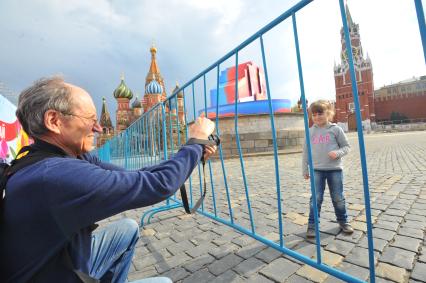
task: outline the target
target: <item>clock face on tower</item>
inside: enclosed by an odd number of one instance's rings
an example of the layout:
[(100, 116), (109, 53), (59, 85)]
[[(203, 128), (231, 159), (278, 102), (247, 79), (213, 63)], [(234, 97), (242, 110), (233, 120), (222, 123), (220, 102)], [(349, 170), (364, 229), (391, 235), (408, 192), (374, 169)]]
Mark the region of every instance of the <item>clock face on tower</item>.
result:
[(342, 61), (347, 62), (348, 60), (347, 56), (346, 49), (342, 51), (341, 56)]
[(358, 58), (359, 56), (359, 50), (360, 52), (359, 47), (352, 47), (352, 50), (354, 58)]

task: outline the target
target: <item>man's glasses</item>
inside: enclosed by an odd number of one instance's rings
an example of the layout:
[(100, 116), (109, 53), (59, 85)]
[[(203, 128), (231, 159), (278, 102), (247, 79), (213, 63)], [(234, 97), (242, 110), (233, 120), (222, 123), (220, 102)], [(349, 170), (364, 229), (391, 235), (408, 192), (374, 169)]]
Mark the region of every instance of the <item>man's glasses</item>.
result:
[(59, 112), (62, 114), (67, 116), (71, 116), (86, 120), (90, 121), (92, 126), (96, 125), (98, 123), (97, 118), (89, 117), (87, 117), (79, 115), (73, 113), (63, 112)]

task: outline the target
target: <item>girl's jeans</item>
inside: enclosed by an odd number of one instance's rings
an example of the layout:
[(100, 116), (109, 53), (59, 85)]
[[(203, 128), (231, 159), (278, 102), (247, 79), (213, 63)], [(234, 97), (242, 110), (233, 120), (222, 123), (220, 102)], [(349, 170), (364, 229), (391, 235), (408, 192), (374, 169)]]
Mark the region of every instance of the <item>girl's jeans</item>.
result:
[[(320, 212), (323, 200), (325, 188), (326, 180), (328, 185), (337, 221), (342, 224), (347, 222), (347, 215), (344, 195), (343, 194), (343, 174), (342, 170), (334, 170), (328, 171), (318, 170), (314, 170), (315, 176), (315, 185), (317, 201), (318, 217), (318, 222), (320, 217)], [(313, 196), (311, 196), (310, 200), (309, 227), (313, 227), (314, 223)]]

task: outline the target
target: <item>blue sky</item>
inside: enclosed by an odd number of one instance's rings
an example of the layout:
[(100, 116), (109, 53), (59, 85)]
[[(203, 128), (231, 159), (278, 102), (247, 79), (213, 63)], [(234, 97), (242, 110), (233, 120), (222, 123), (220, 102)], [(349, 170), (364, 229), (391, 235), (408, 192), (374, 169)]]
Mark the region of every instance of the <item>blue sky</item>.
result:
[[(263, 1), (245, 0), (153, 0), (149, 1), (126, 0), (122, 1), (92, 0), (40, 0), (24, 1), (2, 0), (0, 6), (0, 80), (13, 90), (19, 92), (38, 78), (61, 73), (67, 81), (83, 87), (91, 93), (99, 112), (101, 105), (102, 97), (106, 97), (111, 115), (115, 118), (116, 105), (112, 93), (119, 83), (120, 74), (124, 72), (127, 85), (136, 93), (143, 94), (144, 84), (150, 61), (149, 49), (153, 41), (158, 49), (157, 58), (169, 95), (177, 80), (183, 84), (209, 66), (261, 28), (299, 1), (267, 0)], [(364, 54), (369, 54), (373, 65), (375, 88), (415, 76), (426, 75), (425, 65), (413, 0), (348, 0), (348, 4), (354, 21), (359, 24)], [(337, 0), (315, 0), (297, 14), (298, 27), (304, 75), (306, 95), (310, 101), (320, 98), (335, 99), (333, 70), (334, 61), (339, 64), (341, 19)], [(265, 36), (268, 70), (270, 76), (272, 96), (276, 98), (288, 98), (295, 102), (300, 94), (291, 21), (289, 18)], [(261, 65), (258, 43), (254, 43), (241, 53), (240, 62), (250, 59)], [(230, 59), (229, 66), (234, 63)]]

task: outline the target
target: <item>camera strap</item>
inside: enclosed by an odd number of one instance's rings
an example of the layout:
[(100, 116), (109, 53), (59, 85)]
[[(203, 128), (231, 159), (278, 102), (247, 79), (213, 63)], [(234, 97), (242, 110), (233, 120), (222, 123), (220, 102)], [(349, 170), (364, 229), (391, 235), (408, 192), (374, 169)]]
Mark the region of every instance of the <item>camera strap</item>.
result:
[(186, 145), (197, 144), (203, 145), (203, 155), (201, 160), (203, 167), (203, 173), (204, 187), (202, 195), (201, 194), (200, 198), (191, 209), (189, 206), (188, 198), (185, 185), (184, 183), (180, 188), (180, 192), (182, 201), (182, 204), (187, 214), (192, 214), (196, 212), (203, 202), (207, 191), (206, 179), (205, 170), (204, 149), (204, 145), (214, 145), (219, 146), (220, 142), (219, 136), (215, 135), (210, 135), (208, 140), (205, 140), (192, 138), (187, 141)]

